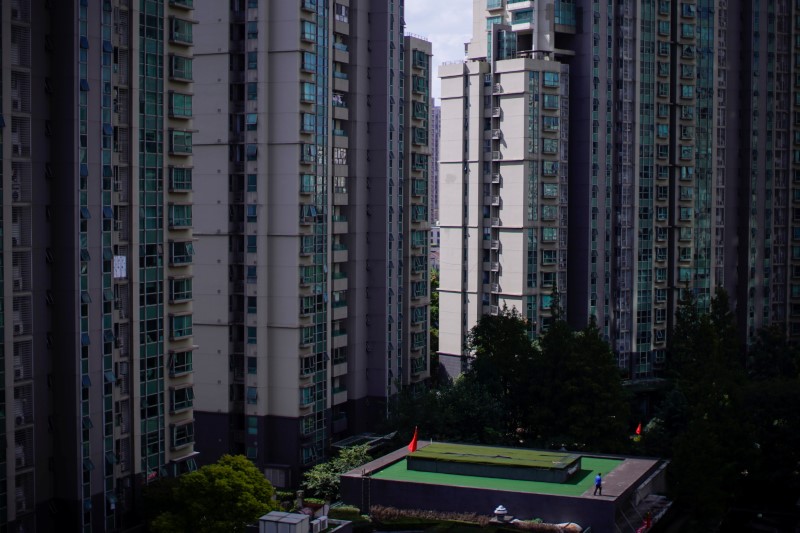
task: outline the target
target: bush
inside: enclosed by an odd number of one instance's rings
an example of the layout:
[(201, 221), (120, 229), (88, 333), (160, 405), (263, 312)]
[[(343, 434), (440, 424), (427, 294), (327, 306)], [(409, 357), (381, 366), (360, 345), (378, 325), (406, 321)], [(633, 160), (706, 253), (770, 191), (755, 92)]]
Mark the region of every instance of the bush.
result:
[(288, 501), (293, 502), (295, 499), (295, 493), (291, 491), (276, 491), (275, 496), (277, 501), (282, 502)]
[(360, 521), (364, 520), (360, 513), (359, 508), (352, 506), (340, 506), (333, 508), (331, 508), (328, 514), (329, 518), (339, 520)]
[(408, 523), (410, 518), (419, 522), (435, 523), (443, 521), (458, 522), (485, 526), (489, 524), (490, 517), (473, 513), (452, 513), (424, 510), (412, 510), (398, 509), (393, 507), (373, 506), (370, 509), (370, 515), (374, 520), (383, 524), (390, 522), (404, 522)]

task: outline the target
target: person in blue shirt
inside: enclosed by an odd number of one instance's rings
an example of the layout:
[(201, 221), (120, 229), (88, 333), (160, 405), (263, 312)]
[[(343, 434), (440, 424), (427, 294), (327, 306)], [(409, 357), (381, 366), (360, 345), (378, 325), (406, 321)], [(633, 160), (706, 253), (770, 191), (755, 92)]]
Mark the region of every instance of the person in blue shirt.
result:
[(594, 495), (598, 495), (598, 494), (602, 496), (602, 473), (598, 473), (595, 478), (595, 482)]

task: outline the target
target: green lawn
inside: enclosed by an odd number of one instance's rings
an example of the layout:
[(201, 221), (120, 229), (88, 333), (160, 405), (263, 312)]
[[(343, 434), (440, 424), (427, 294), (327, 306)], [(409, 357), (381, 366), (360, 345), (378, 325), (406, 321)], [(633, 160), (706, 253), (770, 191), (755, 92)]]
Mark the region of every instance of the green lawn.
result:
[(573, 454), (535, 450), (442, 443), (433, 443), (414, 452), (411, 457), (439, 461), (526, 467), (533, 468), (554, 468), (559, 469), (566, 468), (581, 456)]
[(621, 460), (589, 457), (582, 456), (582, 469), (578, 472), (567, 482), (563, 484), (458, 475), (426, 472), (408, 470), (404, 459), (385, 468), (373, 474), (372, 478), (435, 484), (451, 486), (471, 487), (568, 496), (579, 496), (593, 485), (594, 477), (597, 472), (607, 473), (623, 462)]

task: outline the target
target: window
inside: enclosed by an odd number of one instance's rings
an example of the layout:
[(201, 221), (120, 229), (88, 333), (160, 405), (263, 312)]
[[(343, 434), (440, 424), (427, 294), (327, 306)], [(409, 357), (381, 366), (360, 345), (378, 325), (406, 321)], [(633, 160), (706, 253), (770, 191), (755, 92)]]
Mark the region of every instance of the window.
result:
[(170, 264), (174, 266), (184, 265), (192, 263), (192, 257), (194, 254), (193, 243), (190, 241), (170, 241)]
[(249, 223), (253, 223), (257, 222), (258, 208), (257, 204), (247, 204), (246, 209), (246, 221)]
[(176, 43), (191, 44), (193, 41), (192, 29), (193, 23), (189, 21), (174, 17), (171, 17), (171, 28), (170, 41)]
[(176, 303), (191, 300), (192, 296), (192, 278), (169, 278), (169, 295), (170, 303)]
[(168, 171), (170, 188), (171, 191), (191, 191), (192, 187), (192, 168), (182, 167), (174, 167), (170, 166)]
[(316, 26), (313, 22), (307, 21), (301, 21), (301, 35), (302, 39), (309, 41), (314, 41), (316, 33)]
[(556, 198), (558, 195), (558, 184), (546, 183), (542, 185), (542, 194), (544, 198)]
[(345, 23), (349, 23), (349, 7), (336, 3), (334, 7), (335, 20), (341, 22)]
[(248, 113), (245, 115), (245, 119), (246, 127), (247, 131), (257, 131), (258, 115), (257, 113)]
[(527, 10), (521, 10), (512, 12), (512, 24), (529, 23), (533, 21), (533, 12), (532, 8)]
[(487, 17), (486, 22), (486, 28), (487, 30), (491, 30), (493, 25), (496, 24), (501, 24), (502, 22), (502, 16), (494, 16), (492, 17)]
[(669, 125), (667, 124), (658, 124), (657, 127), (657, 136), (660, 138), (667, 138), (669, 135)]
[(543, 94), (543, 107), (546, 109), (559, 109), (559, 95)]
[(246, 253), (257, 253), (257, 235), (246, 235)]
[(314, 312), (316, 308), (316, 296), (305, 296), (300, 298), (300, 315), (306, 315), (310, 314)]
[(245, 148), (246, 161), (257, 161), (258, 157), (258, 146), (255, 144), (247, 144)]
[(174, 79), (192, 81), (192, 58), (185, 57), (177, 55), (170, 55), (170, 76)]
[(300, 174), (300, 193), (313, 193), (315, 189), (315, 176), (311, 174)]
[(254, 82), (246, 83), (246, 89), (247, 95), (246, 93), (247, 100), (257, 100), (258, 96), (258, 84)]
[(544, 87), (559, 87), (559, 72), (544, 72), (543, 83)]
[(170, 393), (171, 397), (171, 412), (173, 413), (188, 409), (193, 406), (193, 400), (194, 396), (193, 389), (190, 385), (189, 387), (171, 389)]
[(557, 216), (558, 210), (558, 206), (548, 205), (543, 205), (542, 208), (542, 220), (555, 220)]
[(192, 351), (183, 351), (181, 352), (176, 352), (171, 354), (169, 360), (170, 376), (174, 377), (180, 375), (188, 373), (193, 370), (192, 361)]
[(669, 56), (670, 54), (670, 44), (671, 43), (662, 41), (658, 43), (658, 55), (663, 57), (664, 56)]
[(695, 27), (691, 24), (684, 23), (680, 25), (681, 29), (680, 34), (682, 38), (690, 39), (694, 37), (695, 31)]
[(187, 228), (192, 226), (192, 204), (170, 204), (168, 210), (168, 221), (170, 228)]
[(692, 98), (694, 95), (694, 86), (692, 85), (687, 85), (681, 84), (680, 86), (680, 90), (681, 98), (688, 99)]
[(256, 357), (247, 357), (247, 373), (253, 375), (257, 374), (257, 361), (258, 361)]
[(313, 72), (316, 67), (316, 54), (309, 52), (304, 51), (302, 54), (302, 70)]
[(247, 70), (257, 70), (258, 66), (258, 52), (250, 51), (252, 52), (247, 52)]
[(170, 337), (174, 340), (188, 337), (192, 335), (192, 314), (184, 314), (182, 315), (170, 315)]
[(173, 92), (169, 92), (169, 112), (172, 117), (181, 118), (188, 118), (192, 116), (192, 102), (193, 98), (192, 95), (188, 94)]
[(301, 162), (312, 163), (316, 161), (316, 145), (310, 144), (301, 144)]
[(545, 176), (556, 176), (558, 173), (559, 164), (555, 161), (542, 161), (542, 174)]
[(558, 232), (557, 228), (548, 227), (544, 227), (541, 231), (541, 237), (543, 242), (554, 242), (557, 240)]
[(302, 113), (302, 122), (301, 127), (303, 132), (308, 132), (313, 133), (316, 128), (316, 115), (309, 113)]
[(549, 139), (546, 137), (542, 139), (542, 153), (547, 154), (558, 154), (558, 139)]
[(542, 265), (555, 265), (558, 258), (558, 250), (542, 250)]
[(688, 220), (692, 220), (693, 216), (692, 209), (687, 207), (681, 207), (680, 210), (680, 220), (686, 221)]
[(192, 154), (192, 132), (181, 130), (170, 130), (170, 152), (174, 154)]
[(194, 422), (188, 422), (188, 423), (172, 426), (172, 449), (175, 449), (186, 446), (194, 442)]
[(258, 39), (258, 21), (248, 21), (246, 28), (246, 39)]
[(247, 192), (257, 192), (257, 175), (255, 174), (248, 174), (247, 177)]
[(559, 127), (559, 118), (551, 116), (543, 116), (542, 119), (543, 131), (558, 131)]
[(315, 102), (315, 93), (316, 89), (314, 84), (309, 82), (301, 82), (301, 100), (305, 102)]

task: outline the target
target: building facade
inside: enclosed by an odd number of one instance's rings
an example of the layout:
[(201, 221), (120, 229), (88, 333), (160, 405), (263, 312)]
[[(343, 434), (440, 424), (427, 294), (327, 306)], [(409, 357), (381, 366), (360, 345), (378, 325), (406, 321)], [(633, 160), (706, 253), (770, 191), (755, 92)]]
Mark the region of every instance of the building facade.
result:
[(224, 452), (246, 453), (278, 487), (297, 483), (300, 469), (323, 459), (332, 441), (369, 428), (376, 417), (385, 416), (388, 396), (427, 377), (427, 261), (417, 264), (427, 245), (428, 219), (427, 188), (414, 190), (411, 181), (427, 179), (429, 71), (430, 44), (403, 36), (403, 1), (310, 0), (287, 2), (201, 0), (195, 4), (200, 36), (195, 44), (198, 103), (196, 146), (195, 201), (206, 216), (194, 223), (199, 259), (196, 327), (201, 365), (196, 371), (198, 438), (208, 462)]
[[(702, 310), (708, 310), (716, 287), (725, 287), (737, 312), (743, 342), (749, 342), (761, 326), (777, 323), (796, 336), (800, 290), (792, 263), (794, 226), (793, 171), (792, 69), (796, 51), (792, 18), (777, 16), (797, 9), (795, 2), (760, 2), (632, 0), (610, 6), (601, 2), (477, 0), (473, 4), (473, 35), (464, 64), (442, 66), (442, 266), (441, 339), (444, 358), (461, 359), (465, 334), (483, 312), (497, 312), (496, 305), (514, 306), (528, 318), (532, 335), (547, 328), (548, 271), (557, 265), (554, 282), (570, 323), (581, 328), (593, 317), (618, 356), (625, 376), (638, 381), (658, 377), (665, 364), (667, 338), (680, 297), (689, 290)], [(561, 105), (569, 98), (568, 114), (559, 118), (559, 189), (545, 192), (544, 168), (525, 190), (541, 204), (530, 223), (541, 227), (537, 236), (509, 249), (503, 240), (510, 214), (507, 185), (515, 140), (537, 146), (537, 136), (555, 150), (545, 131), (550, 119), (545, 86), (514, 87), (510, 95), (507, 81), (512, 70), (535, 69), (537, 59), (550, 64), (549, 70), (561, 73)], [(557, 194), (557, 230), (547, 228), (546, 195)], [(537, 299), (523, 302), (506, 292), (524, 286)], [(481, 178), (492, 184), (481, 194)], [(519, 98), (533, 103), (519, 110)]]
[(15, 0), (2, 3), (0, 14), (2, 38), (2, 220), (8, 225), (3, 242), (3, 348), (5, 417), (0, 422), (8, 445), (0, 469), (0, 519), (11, 531), (50, 530), (58, 522), (83, 531), (114, 531), (132, 523), (136, 490), (152, 480), (193, 470), (192, 305), (192, 0), (108, 0), (104, 2)]

